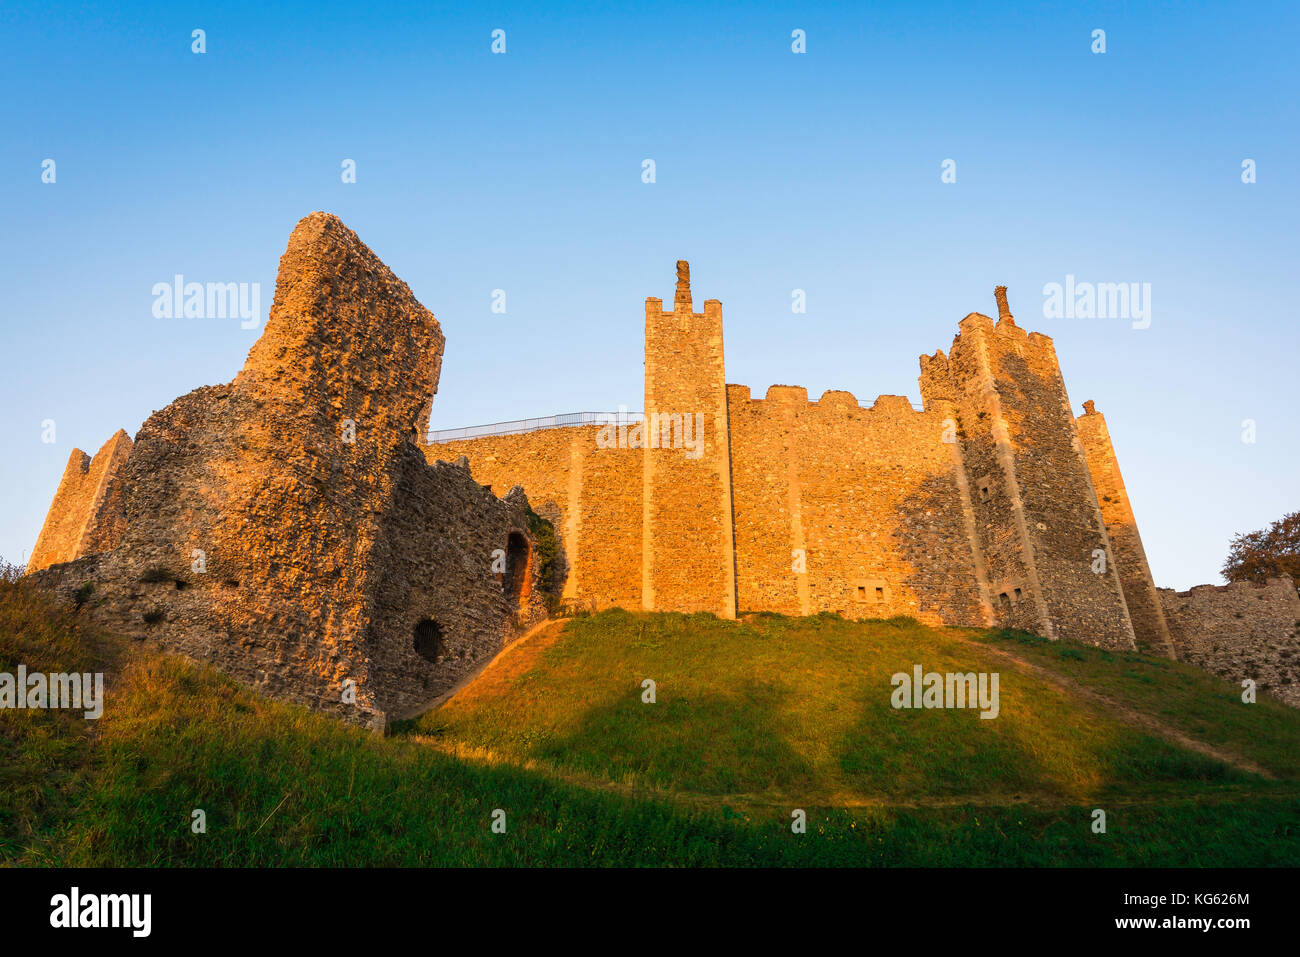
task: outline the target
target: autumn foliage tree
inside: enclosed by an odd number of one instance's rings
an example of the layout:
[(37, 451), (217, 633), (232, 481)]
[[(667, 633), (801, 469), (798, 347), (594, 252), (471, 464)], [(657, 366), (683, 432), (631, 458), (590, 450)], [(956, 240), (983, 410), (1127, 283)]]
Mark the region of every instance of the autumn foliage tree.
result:
[(1242, 581), (1262, 582), (1286, 572), (1300, 587), (1300, 510), (1289, 514), (1264, 529), (1234, 536), (1222, 573), (1229, 582)]

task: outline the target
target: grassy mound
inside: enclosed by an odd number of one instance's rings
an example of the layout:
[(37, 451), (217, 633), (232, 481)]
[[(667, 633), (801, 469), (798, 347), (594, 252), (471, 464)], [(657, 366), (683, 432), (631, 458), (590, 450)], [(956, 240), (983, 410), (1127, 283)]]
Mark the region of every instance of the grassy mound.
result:
[[(1093, 684), (1125, 705), (1170, 709), (1183, 729), (1215, 728), (1211, 740), (1257, 759), (1282, 778), (1300, 777), (1300, 713), (1274, 702), (1245, 706), (1226, 684), (1193, 668), (1135, 654), (1115, 655), (1015, 634), (929, 628), (909, 619), (855, 623), (830, 615), (802, 619), (760, 614), (741, 624), (703, 615), (610, 613), (573, 621), (555, 644), (509, 662), (415, 726), (417, 731), (452, 749), (653, 790), (732, 796), (790, 805), (969, 799), (994, 803), (1028, 799), (1055, 804), (1178, 793), (1190, 785), (1201, 791), (1257, 785), (1260, 778), (1229, 763), (1185, 748), (1126, 719), (1125, 712), (1046, 679), (1028, 665), (1054, 668), (1073, 681)], [(890, 676), (918, 664), (926, 671), (999, 673), (1000, 714), (984, 720), (975, 709), (894, 709)], [(655, 681), (656, 703), (644, 704), (641, 683)], [(997, 650), (1033, 650), (1022, 663)]]
[[(572, 621), (555, 641), (519, 646), (444, 708), (386, 739), (254, 694), (212, 670), (97, 631), (20, 584), (0, 582), (0, 670), (106, 671), (107, 701), (99, 722), (61, 711), (0, 711), (0, 861), (13, 865), (915, 865), (1293, 865), (1300, 860), (1300, 789), (1296, 785), (1300, 714), (1257, 704), (1227, 718), (1227, 685), (1170, 663), (1070, 658), (1061, 680), (1094, 681), (1136, 708), (1148, 700), (1143, 674), (1172, 690), (1158, 701), (1163, 717), (1267, 768), (1275, 781), (1170, 741), (1040, 675), (1060, 649), (993, 635), (928, 629), (908, 620), (863, 623), (761, 616), (746, 624), (696, 616), (608, 613)], [(995, 670), (1002, 674), (1000, 718), (982, 722), (975, 711), (897, 711), (888, 706), (888, 675), (916, 663), (930, 670)], [(1094, 807), (1107, 809), (1107, 834), (1090, 831)], [(807, 812), (807, 833), (790, 829), (795, 807)], [(656, 680), (656, 704), (642, 703), (644, 678)], [(205, 812), (206, 833), (191, 830), (194, 810)], [(496, 810), (505, 811), (505, 834), (491, 829)], [(998, 652), (1005, 646), (1025, 659), (1014, 663)]]

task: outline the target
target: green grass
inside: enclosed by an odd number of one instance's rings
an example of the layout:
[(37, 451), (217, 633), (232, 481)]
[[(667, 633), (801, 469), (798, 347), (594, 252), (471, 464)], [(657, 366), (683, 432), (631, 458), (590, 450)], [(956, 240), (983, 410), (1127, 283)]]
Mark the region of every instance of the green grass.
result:
[(1128, 706), (1151, 715), (1208, 744), (1227, 747), (1283, 779), (1300, 781), (1300, 712), (1262, 693), (1254, 704), (1242, 703), (1242, 688), (1213, 677), (1193, 666), (1137, 652), (1109, 651), (1095, 647), (1052, 642), (1036, 636), (1010, 631), (977, 632), (963, 632), (975, 640), (1010, 649), (1024, 658), (1084, 684)]
[[(13, 865), (802, 865), (1294, 865), (1300, 858), (1300, 799), (1286, 782), (1271, 784), (1149, 738), (1001, 664), (1003, 717), (982, 723), (974, 713), (896, 712), (875, 700), (879, 677), (917, 662), (941, 671), (950, 663), (981, 671), (981, 645), (904, 620), (856, 625), (827, 617), (802, 621), (763, 616), (751, 626), (699, 616), (604, 614), (574, 621), (550, 649), (497, 689), (487, 680), (473, 707), (453, 706), (417, 721), (413, 733), (384, 738), (254, 694), (212, 670), (97, 631), (22, 586), (0, 582), (0, 669), (107, 670), (109, 683), (104, 718), (91, 723), (64, 712), (0, 712), (0, 861)], [(1108, 833), (1095, 835), (1088, 826), (1093, 806), (1108, 809)], [(793, 807), (808, 809), (808, 833), (791, 833)], [(640, 681), (658, 681), (658, 704), (642, 705)], [(191, 833), (191, 811), (206, 811), (207, 834)], [(492, 811), (506, 810), (507, 833), (491, 833)], [(443, 749), (482, 750), (490, 760), (457, 758)], [(1295, 715), (1281, 717), (1295, 742)], [(904, 807), (922, 797), (940, 806)], [(1021, 790), (1027, 803), (1008, 803)]]
[[(801, 619), (759, 614), (749, 624), (725, 621), (706, 615), (608, 613), (571, 622), (564, 636), (524, 673), (496, 683), (492, 694), (466, 695), (416, 723), (415, 730), (452, 749), (650, 790), (691, 792), (789, 804), (1025, 796), (1058, 803), (1175, 792), (1193, 783), (1201, 789), (1258, 785), (1254, 776), (1151, 735), (992, 654), (959, 632), (929, 628), (909, 619), (855, 623), (830, 615)], [(975, 709), (896, 710), (890, 705), (891, 674), (911, 671), (915, 663), (928, 671), (999, 672), (1001, 711), (995, 720), (982, 720)], [(1300, 737), (1300, 714), (1274, 716), (1293, 745)], [(641, 681), (648, 677), (657, 683), (657, 703), (642, 703)], [(1202, 675), (1202, 694), (1222, 691), (1214, 679)]]

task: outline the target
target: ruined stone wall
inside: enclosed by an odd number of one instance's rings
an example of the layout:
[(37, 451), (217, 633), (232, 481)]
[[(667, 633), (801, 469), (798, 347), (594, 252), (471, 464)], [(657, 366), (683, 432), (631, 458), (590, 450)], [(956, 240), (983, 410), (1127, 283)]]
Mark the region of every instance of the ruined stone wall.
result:
[(131, 440), (125, 431), (118, 430), (92, 458), (79, 449), (73, 450), (26, 569), (30, 573), (114, 546), (122, 533), (123, 506), (120, 486), (114, 483), (131, 450)]
[(1166, 588), (1157, 589), (1177, 658), (1218, 674), (1237, 685), (1244, 679), (1254, 679), (1258, 688), (1293, 706), (1300, 707), (1300, 599), (1294, 582), (1285, 575), (1262, 584), (1239, 582), (1224, 586), (1200, 585), (1182, 593)]
[[(1000, 321), (975, 313), (963, 319), (949, 356), (922, 357), (922, 391), (928, 409), (936, 401), (951, 402), (958, 421), (961, 455), (971, 493), (976, 528), (998, 623), (1053, 637), (1065, 637), (1115, 647), (1135, 647), (1135, 639), (1110, 546), (1050, 338), (1018, 329), (1006, 306), (1004, 289), (998, 288)], [(1105, 557), (1104, 571), (1093, 571), (1098, 556)]]
[(441, 461), (453, 463), (462, 456), (468, 459), (469, 469), (475, 480), (500, 495), (516, 485), (523, 486), (534, 510), (553, 524), (562, 540), (577, 497), (570, 495), (569, 470), (572, 445), (584, 445), (591, 430), (590, 444), (594, 445), (594, 427), (574, 427), (541, 430), (517, 434), (492, 436), (427, 444), (421, 448), (430, 463)]
[[(232, 384), (197, 389), (148, 418), (119, 474), (125, 522), (117, 548), (37, 573), (34, 581), (62, 592), (92, 586), (87, 611), (109, 627), (209, 661), (261, 691), (377, 727), (426, 692), (427, 667), (405, 676), (413, 638), (404, 613), (394, 611), (404, 587), (434, 611), (463, 602), (464, 614), (444, 628), (448, 667), (432, 684), (454, 679), (460, 656), (486, 654), (518, 618), (496, 584), (488, 586), (483, 567), (506, 527), (520, 522), (520, 503), (493, 506), (463, 470), (430, 469), (414, 443), (437, 384), (444, 341), (438, 323), (395, 275), (337, 218), (316, 212), (299, 223), (281, 260), (274, 302), (264, 331)], [(439, 509), (462, 510), (475, 498), (479, 512), (446, 517), (441, 525), (451, 537), (437, 548), (413, 523), (437, 523)], [(417, 540), (425, 543), (446, 568), (414, 555)], [(349, 683), (355, 684), (355, 701), (346, 700)]]
[(642, 603), (642, 451), (626, 447), (627, 427), (622, 427), (624, 448), (619, 447), (618, 429), (610, 428), (599, 442), (602, 426), (582, 426), (437, 443), (424, 448), (427, 459), (453, 461), (465, 455), (474, 478), (500, 492), (515, 485), (523, 486), (535, 511), (552, 522), (561, 544), (564, 576), (562, 596), (566, 602), (596, 609), (615, 606), (638, 610)]
[(1174, 656), (1171, 638), (1104, 417), (1089, 401), (1084, 403), (1085, 413), (1075, 420), (1115, 560), (1138, 646), (1144, 650), (1168, 657)]
[[(547, 618), (537, 568), (528, 539), (527, 498), (517, 486), (502, 499), (473, 479), (466, 468), (441, 461), (430, 467), (416, 449), (410, 449), (403, 463), (394, 508), (386, 512), (386, 523), (371, 560), (382, 571), (365, 643), (370, 655), (370, 681), (377, 690), (379, 705), (390, 719), (412, 716), (426, 710), (433, 701), (490, 660), (507, 641)], [(418, 649), (413, 638), (423, 623), (432, 622), (437, 638), (436, 649)], [(511, 548), (512, 535), (528, 547), (522, 554)], [(512, 591), (516, 573), (523, 577)]]
[[(739, 604), (741, 609), (803, 614), (831, 611), (857, 618), (909, 615), (934, 624), (983, 625), (988, 621), (952, 444), (944, 442), (946, 410), (915, 411), (904, 396), (881, 396), (871, 408), (863, 408), (849, 392), (826, 392), (818, 402), (809, 402), (804, 388), (773, 386), (764, 400), (751, 400), (747, 387), (729, 386)], [(794, 571), (799, 549), (807, 562), (804, 574)]]
[[(647, 447), (643, 456), (643, 561), (642, 606), (649, 610), (709, 611), (723, 617), (734, 617), (736, 610), (735, 558), (732, 531), (732, 499), (721, 302), (707, 299), (702, 314), (693, 311), (688, 264), (679, 260), (677, 289), (672, 311), (665, 311), (657, 297), (646, 300), (645, 405)], [(678, 428), (671, 432), (663, 427), (661, 415)], [(696, 441), (699, 449), (686, 447)]]

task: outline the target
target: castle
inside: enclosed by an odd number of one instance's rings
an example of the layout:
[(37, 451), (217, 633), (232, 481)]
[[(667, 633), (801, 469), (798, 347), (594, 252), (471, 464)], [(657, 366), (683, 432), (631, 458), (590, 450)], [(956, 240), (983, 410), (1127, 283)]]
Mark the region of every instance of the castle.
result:
[(497, 488), (522, 486), (533, 505), (561, 531), (569, 566), (564, 595), (571, 602), (652, 610), (707, 611), (727, 618), (748, 610), (807, 615), (829, 610), (852, 617), (908, 615), (933, 624), (1007, 627), (1171, 656), (1171, 640), (1102, 415), (1091, 408), (1074, 418), (1051, 339), (1019, 328), (1009, 310), (1005, 287), (996, 289), (998, 320), (974, 312), (963, 319), (949, 353), (921, 357), (922, 411), (901, 396), (882, 396), (866, 408), (847, 392), (827, 392), (816, 402), (800, 387), (773, 385), (762, 399), (725, 380), (721, 303), (710, 299), (695, 311), (688, 264), (682, 261), (671, 309), (654, 297), (645, 302), (645, 418), (633, 424), (581, 426), (429, 443), (429, 460), (465, 456), (476, 479)]
[[(921, 356), (921, 411), (902, 396), (881, 396), (868, 408), (846, 392), (827, 392), (815, 403), (801, 387), (772, 386), (761, 400), (725, 379), (721, 302), (707, 299), (696, 313), (687, 262), (679, 262), (673, 306), (645, 300), (645, 412), (639, 421), (583, 422), (468, 438), (425, 435), (445, 344), (438, 321), (338, 218), (316, 212), (298, 223), (283, 257), (268, 325), (232, 384), (198, 389), (150, 417), (133, 440), (120, 431), (92, 458), (74, 449), (27, 569), (33, 581), (72, 600), (109, 627), (212, 662), (260, 690), (375, 727), (424, 709), (548, 614), (548, 587), (536, 558), (539, 530), (549, 523), (559, 544), (558, 598), (571, 605), (738, 615), (758, 611), (874, 618), (908, 615), (934, 625), (997, 626), (1194, 661), (1235, 681), (1247, 678), (1299, 705), (1300, 598), (1289, 580), (1175, 594), (1154, 583), (1104, 419), (1089, 402), (1074, 416), (1051, 339), (1017, 326), (1002, 286), (995, 292), (998, 318), (969, 313), (948, 352)], [(1243, 615), (1255, 622), (1247, 635), (1233, 633)]]

